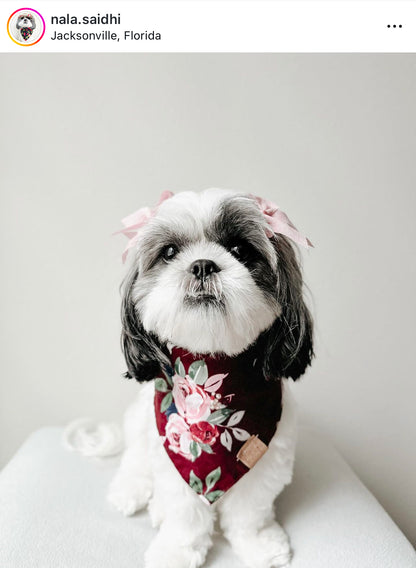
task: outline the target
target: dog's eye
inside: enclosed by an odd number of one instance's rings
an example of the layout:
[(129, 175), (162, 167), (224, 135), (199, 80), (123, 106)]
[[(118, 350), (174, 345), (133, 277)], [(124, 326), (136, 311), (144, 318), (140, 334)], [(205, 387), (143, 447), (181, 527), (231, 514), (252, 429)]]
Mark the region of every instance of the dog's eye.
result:
[(165, 261), (169, 261), (173, 259), (177, 254), (179, 252), (176, 246), (174, 245), (169, 245), (165, 247), (164, 248), (162, 252), (162, 256)]
[(240, 242), (235, 242), (230, 244), (229, 249), (230, 253), (238, 260), (242, 262), (243, 262), (247, 261), (250, 255), (250, 246), (247, 244), (243, 242), (239, 241)]

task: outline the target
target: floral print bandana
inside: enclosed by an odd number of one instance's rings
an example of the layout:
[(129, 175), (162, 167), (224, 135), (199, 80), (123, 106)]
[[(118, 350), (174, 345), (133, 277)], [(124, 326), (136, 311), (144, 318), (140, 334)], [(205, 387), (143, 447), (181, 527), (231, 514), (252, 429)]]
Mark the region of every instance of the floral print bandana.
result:
[(24, 40), (26, 41), (29, 39), (33, 32), (33, 29), (29, 27), (22, 27), (20, 30), (21, 35)]
[(246, 473), (250, 470), (266, 451), (269, 443), (276, 431), (282, 409), (282, 381), (266, 381), (263, 376), (261, 366), (257, 364), (259, 355), (253, 347), (237, 357), (195, 355), (174, 346), (171, 353), (172, 367), (165, 368), (164, 377), (155, 378), (155, 410), (157, 427), (167, 453), (179, 473), (195, 492), (208, 504), (214, 503)]

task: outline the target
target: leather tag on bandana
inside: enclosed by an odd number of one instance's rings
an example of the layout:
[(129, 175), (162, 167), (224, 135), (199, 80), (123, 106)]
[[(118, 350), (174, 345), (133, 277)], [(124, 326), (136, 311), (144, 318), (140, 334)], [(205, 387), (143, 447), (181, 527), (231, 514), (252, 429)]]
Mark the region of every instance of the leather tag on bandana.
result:
[(280, 380), (265, 380), (261, 364), (257, 364), (261, 357), (254, 347), (236, 357), (196, 355), (175, 347), (171, 351), (171, 367), (165, 367), (164, 375), (155, 379), (155, 392), (154, 405), (157, 428), (166, 453), (182, 478), (207, 505), (214, 503), (258, 462), (268, 449), (268, 445), (275, 434), (282, 410), (282, 386)]
[(268, 446), (261, 441), (257, 436), (252, 435), (245, 443), (241, 448), (237, 454), (237, 460), (241, 461), (246, 466), (251, 469), (267, 451)]

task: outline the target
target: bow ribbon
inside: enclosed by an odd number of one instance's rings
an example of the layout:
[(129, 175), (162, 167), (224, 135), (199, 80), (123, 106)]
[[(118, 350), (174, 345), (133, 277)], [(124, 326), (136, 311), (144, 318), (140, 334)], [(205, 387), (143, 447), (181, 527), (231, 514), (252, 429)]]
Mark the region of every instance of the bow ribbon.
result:
[(159, 206), (166, 200), (172, 197), (174, 194), (169, 191), (164, 191), (161, 195), (159, 200), (156, 206), (152, 208), (144, 207), (129, 215), (122, 219), (123, 229), (112, 234), (123, 234), (129, 238), (129, 240), (124, 250), (122, 257), (123, 264), (125, 263), (129, 250), (136, 245), (139, 235), (139, 229), (148, 223), (151, 218), (155, 215)]
[[(280, 210), (276, 204), (260, 197), (250, 195), (257, 203), (265, 218), (270, 228), (266, 230), (266, 234), (270, 239), (275, 233), (281, 234), (287, 237), (297, 244), (307, 248), (314, 247), (309, 239), (301, 235), (284, 212)], [(164, 191), (161, 195), (159, 200), (156, 206), (152, 208), (144, 207), (122, 219), (124, 228), (112, 234), (125, 234), (129, 239), (122, 256), (123, 263), (125, 263), (129, 250), (135, 246), (138, 240), (139, 229), (148, 223), (151, 218), (155, 215), (161, 203), (175, 195), (169, 191)]]
[(314, 247), (313, 246), (310, 240), (299, 233), (286, 214), (278, 208), (276, 204), (271, 201), (252, 195), (250, 196), (256, 201), (266, 220), (270, 228), (266, 230), (266, 234), (270, 238), (276, 233), (281, 234), (287, 237), (297, 244), (298, 244), (306, 248)]

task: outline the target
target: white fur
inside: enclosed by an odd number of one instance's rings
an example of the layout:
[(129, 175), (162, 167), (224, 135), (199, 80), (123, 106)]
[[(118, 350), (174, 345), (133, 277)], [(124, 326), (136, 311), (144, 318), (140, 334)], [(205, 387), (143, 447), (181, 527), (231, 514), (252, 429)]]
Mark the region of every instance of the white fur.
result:
[[(124, 423), (126, 447), (119, 470), (110, 486), (108, 500), (125, 515), (130, 515), (147, 506), (154, 526), (160, 530), (145, 554), (145, 568), (195, 568), (202, 566), (212, 542), (211, 538), (217, 518), (224, 533), (242, 562), (250, 568), (276, 568), (288, 565), (291, 554), (287, 536), (274, 519), (273, 507), (274, 499), (291, 480), (295, 449), (296, 427), (295, 406), (285, 383), (283, 393), (283, 412), (276, 432), (263, 458), (212, 506), (206, 505), (184, 481), (168, 457), (156, 427), (154, 412), (154, 381), (140, 386), (138, 399), (126, 412)], [(221, 245), (208, 239), (210, 223), (223, 199), (232, 195), (247, 203), (248, 197), (221, 190), (208, 190), (198, 195), (190, 192), (179, 194), (164, 202), (140, 235), (133, 266), (139, 268), (133, 291), (134, 307), (146, 331), (155, 334), (160, 340), (170, 342), (196, 353), (223, 353), (235, 355), (247, 348), (280, 314), (280, 307), (276, 300), (266, 297), (246, 267)], [(189, 268), (196, 259), (211, 259), (221, 270), (210, 278), (210, 292), (222, 301), (225, 309), (198, 304), (190, 308), (185, 299), (193, 294), (193, 277)], [(173, 261), (152, 263), (152, 242), (157, 253), (159, 234), (163, 246), (171, 243), (163, 241), (163, 235), (169, 235), (168, 229), (182, 237), (184, 244)], [(252, 216), (258, 227), (257, 244), (273, 270), (277, 269), (276, 254), (266, 235), (267, 224), (262, 214), (253, 207)]]
[(36, 27), (33, 20), (32, 21), (33, 16), (29, 15), (24, 15), (26, 16), (20, 16), (17, 21), (16, 26), (19, 29), (23, 27), (27, 27), (29, 28)]
[[(223, 247), (208, 240), (204, 232), (224, 197), (236, 196), (235, 192), (217, 189), (210, 189), (198, 194), (191, 192), (183, 192), (164, 202), (154, 217), (141, 233), (135, 260), (143, 272), (143, 260), (146, 256), (146, 238), (160, 228), (168, 226), (189, 240), (172, 264), (163, 266), (152, 279), (150, 289), (145, 285), (146, 275), (137, 279), (135, 290), (135, 303), (145, 330), (157, 335), (160, 339), (199, 353), (214, 353), (220, 351), (231, 356), (238, 354), (257, 339), (260, 333), (269, 328), (280, 312), (280, 306), (270, 304), (256, 285), (248, 270)], [(196, 259), (212, 259), (222, 269), (215, 279), (218, 293), (226, 304), (226, 313), (204, 308), (187, 309), (184, 305), (184, 295), (189, 291), (185, 287), (190, 266)], [(266, 235), (267, 224), (259, 211), (256, 223), (264, 229), (263, 247), (271, 266), (276, 266), (275, 252)], [(245, 195), (236, 197), (244, 201), (249, 200)]]
[[(35, 16), (30, 13), (26, 13), (21, 15), (17, 18), (16, 23), (12, 31), (13, 35), (17, 41), (22, 42), (22, 41), (27, 42), (30, 44), (34, 42), (39, 34), (37, 29)], [(21, 34), (21, 29), (25, 27), (30, 28), (34, 31), (30, 37), (26, 41)]]
[(168, 457), (157, 431), (154, 415), (154, 386), (152, 382), (141, 386), (137, 401), (126, 412), (124, 424), (126, 447), (120, 467), (109, 489), (108, 500), (125, 515), (133, 514), (147, 505), (153, 526), (161, 528), (145, 555), (145, 568), (195, 568), (203, 565), (208, 551), (212, 543), (211, 538), (217, 516), (224, 534), (243, 563), (250, 568), (275, 568), (288, 565), (291, 556), (287, 535), (274, 519), (273, 506), (274, 499), (291, 480), (296, 439), (296, 411), (294, 402), (286, 383), (283, 394), (283, 413), (276, 432), (264, 457), (246, 474), (214, 505), (206, 505), (183, 480)]
[[(248, 270), (220, 246), (206, 241), (200, 241), (187, 247), (179, 256), (176, 262), (160, 273), (157, 283), (145, 298), (141, 306), (143, 326), (146, 330), (156, 332), (159, 338), (197, 353), (216, 352), (224, 352), (231, 356), (239, 353), (248, 345), (255, 341), (259, 334), (270, 326), (278, 314), (277, 310), (272, 310), (250, 276)], [(188, 310), (183, 310), (183, 295), (182, 284), (186, 271), (192, 262), (201, 258), (213, 259), (221, 269), (218, 287), (227, 302), (228, 309), (226, 315), (205, 308)], [(235, 331), (230, 335), (230, 328)]]

